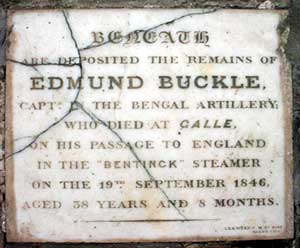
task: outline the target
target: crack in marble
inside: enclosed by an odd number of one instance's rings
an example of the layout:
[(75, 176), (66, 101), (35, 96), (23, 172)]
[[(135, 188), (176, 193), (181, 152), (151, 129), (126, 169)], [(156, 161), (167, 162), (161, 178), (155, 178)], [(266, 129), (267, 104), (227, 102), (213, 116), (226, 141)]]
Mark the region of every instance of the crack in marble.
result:
[[(192, 16), (208, 14), (215, 12), (221, 8), (212, 8), (210, 9), (203, 9), (203, 11), (202, 12), (198, 12), (186, 14), (178, 17), (171, 20), (154, 26), (147, 29), (138, 29), (134, 30), (123, 36), (120, 36), (120, 38), (128, 38), (131, 34), (135, 33), (139, 33), (152, 31), (161, 27), (173, 24), (178, 21), (187, 17), (192, 17)], [(111, 43), (109, 40), (106, 41), (100, 44), (94, 45), (93, 43), (85, 47), (78, 49), (81, 51), (87, 50), (104, 46), (105, 45)]]
[[(142, 165), (142, 161), (130, 143), (126, 142), (119, 133), (109, 127), (107, 123), (98, 117), (92, 112), (88, 111), (81, 103), (76, 103), (77, 107), (78, 105), (82, 111), (91, 118), (92, 121), (97, 122), (101, 124), (105, 127), (116, 136), (119, 140), (121, 142), (124, 144), (128, 144), (128, 148), (137, 161)], [(182, 218), (186, 220), (187, 218), (171, 200), (166, 192), (162, 187), (158, 186), (159, 191), (163, 194), (166, 199), (170, 201), (171, 204), (177, 212)], [(144, 166), (141, 166), (145, 171), (147, 175), (151, 181), (155, 181), (156, 180), (154, 176), (151, 173), (149, 169)]]
[[(4, 156), (0, 161), (5, 160), (26, 150), (39, 139), (42, 135), (46, 133), (61, 122), (67, 117), (74, 111), (81, 110), (92, 120), (101, 124), (109, 130), (114, 136), (118, 138), (121, 143), (127, 143), (121, 135), (117, 132), (109, 127), (107, 123), (92, 112), (86, 109), (78, 100), (79, 96), (80, 96), (81, 88), (79, 88), (71, 105), (67, 112), (61, 117), (57, 120), (51, 124), (45, 129), (38, 134), (34, 136), (25, 136), (34, 138), (26, 145), (22, 148), (10, 154)], [(37, 66), (65, 66), (67, 67), (78, 66), (80, 70), (80, 77), (83, 77), (84, 71), (82, 63), (81, 51), (82, 51), (103, 46), (111, 42), (107, 41), (98, 45), (94, 45), (92, 44), (82, 48), (79, 48), (77, 41), (74, 35), (73, 30), (70, 24), (67, 11), (62, 10), (62, 13), (66, 24), (78, 55), (79, 63), (67, 64), (54, 63), (34, 64), (30, 64), (23, 62), (11, 59), (7, 59), (7, 61), (25, 66), (32, 67), (35, 71)], [(173, 24), (177, 21), (181, 20), (187, 17), (212, 13), (217, 11), (217, 7), (212, 9), (205, 9), (201, 12), (191, 13), (184, 15), (178, 17), (171, 20), (146, 29), (142, 29), (133, 31), (124, 36), (125, 38), (134, 32), (148, 32), (156, 29), (165, 25), (169, 25)], [(131, 153), (140, 164), (142, 161), (134, 149), (130, 144), (129, 149)], [(183, 219), (188, 219), (172, 201), (170, 202), (172, 206)], [(155, 178), (147, 168), (142, 166), (150, 180), (152, 181), (156, 180)], [(163, 188), (159, 186), (158, 189), (168, 201), (170, 199), (167, 193)], [(74, 109), (74, 106), (78, 108), (79, 109)], [(19, 139), (15, 139), (15, 141)]]
[[(81, 52), (80, 52), (78, 44), (73, 32), (73, 30), (69, 22), (68, 15), (67, 17), (68, 13), (66, 11), (62, 11), (63, 13), (64, 18), (70, 34), (71, 36), (71, 38), (75, 46), (79, 60), (80, 78), (83, 78), (83, 70), (82, 61)], [(76, 94), (75, 98), (73, 102), (75, 103), (79, 97), (81, 90), (80, 86)], [(72, 109), (72, 104), (70, 108)]]

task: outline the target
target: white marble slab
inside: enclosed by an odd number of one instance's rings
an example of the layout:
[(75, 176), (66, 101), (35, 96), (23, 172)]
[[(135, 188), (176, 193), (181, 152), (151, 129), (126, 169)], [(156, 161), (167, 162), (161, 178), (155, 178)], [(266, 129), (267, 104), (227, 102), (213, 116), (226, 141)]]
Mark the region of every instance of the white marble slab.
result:
[(291, 85), (288, 68), (282, 50), (285, 34), (277, 28), (286, 16), (285, 11), (176, 9), (101, 9), (95, 10), (50, 10), (12, 11), (9, 16), (10, 44), (8, 52), (6, 122), (7, 220), (8, 242), (116, 242), (275, 239), (292, 237), (291, 170)]

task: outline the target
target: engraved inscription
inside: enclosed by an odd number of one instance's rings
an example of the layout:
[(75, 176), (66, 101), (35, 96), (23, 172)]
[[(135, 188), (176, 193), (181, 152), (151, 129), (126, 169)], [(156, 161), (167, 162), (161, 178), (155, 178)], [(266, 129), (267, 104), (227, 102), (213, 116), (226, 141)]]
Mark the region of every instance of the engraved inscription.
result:
[(291, 169), (291, 85), (283, 49), (285, 31), (279, 30), (278, 26), (287, 16), (285, 11), (266, 11), (199, 9), (160, 10), (156, 9), (104, 9), (100, 10), (74, 10), (16, 11), (10, 13), (9, 24), (11, 29), (7, 71), (5, 164), (7, 172), (7, 219), (8, 241), (19, 242), (130, 242), (153, 241), (192, 241), (287, 238), (292, 236), (290, 175)]

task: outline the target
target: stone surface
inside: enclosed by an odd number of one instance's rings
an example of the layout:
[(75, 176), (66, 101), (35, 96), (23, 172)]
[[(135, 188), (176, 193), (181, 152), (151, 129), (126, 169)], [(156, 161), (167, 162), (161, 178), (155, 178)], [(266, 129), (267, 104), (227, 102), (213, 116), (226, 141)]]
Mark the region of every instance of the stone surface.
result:
[[(277, 29), (287, 13), (282, 11), (194, 10), (113, 10), (19, 11), (10, 13), (9, 27), (13, 27), (10, 39), (7, 74), (7, 130), (6, 153), (8, 213), (8, 240), (17, 242), (90, 242), (159, 241), (182, 241), (289, 238), (292, 234), (291, 184), (291, 86), (288, 67), (282, 53), (285, 30), (280, 38)], [(82, 77), (82, 87), (76, 89), (78, 77)]]

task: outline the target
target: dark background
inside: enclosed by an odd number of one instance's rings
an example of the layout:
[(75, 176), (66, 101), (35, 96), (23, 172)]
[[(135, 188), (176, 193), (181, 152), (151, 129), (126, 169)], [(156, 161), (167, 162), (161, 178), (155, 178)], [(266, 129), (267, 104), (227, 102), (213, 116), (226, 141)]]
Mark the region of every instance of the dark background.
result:
[(108, 7), (121, 8), (145, 8), (149, 7), (160, 8), (192, 8), (211, 7), (234, 8), (249, 8), (253, 9), (268, 6), (275, 9), (287, 9), (291, 12), (287, 25), (290, 25), (290, 32), (286, 48), (285, 49), (287, 57), (292, 65), (293, 97), (293, 125), (294, 173), (294, 220), (295, 230), (294, 239), (290, 240), (247, 241), (229, 242), (213, 242), (191, 243), (137, 243), (115, 244), (52, 244), (48, 243), (42, 244), (21, 244), (7, 243), (5, 239), (4, 225), (5, 215), (5, 183), (4, 170), (0, 168), (0, 205), (1, 203), (0, 212), (0, 248), (85, 248), (184, 248), (300, 248), (300, 242), (299, 238), (300, 234), (300, 179), (299, 156), (300, 93), (300, 0), (271, 0), (267, 1), (261, 0), (222, 0), (216, 1), (194, 0), (89, 0), (0, 0), (0, 141), (3, 140), (4, 128), (4, 115), (3, 110), (5, 95), (4, 91), (5, 87), (5, 48), (7, 44), (6, 39), (7, 35), (6, 24), (7, 10), (12, 9), (29, 9), (52, 8), (104, 8)]

